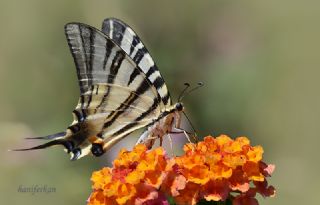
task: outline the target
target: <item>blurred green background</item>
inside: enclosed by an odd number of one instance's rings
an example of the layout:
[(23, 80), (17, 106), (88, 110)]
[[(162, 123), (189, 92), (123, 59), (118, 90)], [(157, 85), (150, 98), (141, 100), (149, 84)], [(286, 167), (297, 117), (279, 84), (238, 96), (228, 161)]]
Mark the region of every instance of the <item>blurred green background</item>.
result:
[[(184, 82), (195, 83), (202, 80), (206, 86), (184, 99), (190, 117), (202, 136), (210, 134), (217, 135), (224, 133), (234, 137), (241, 135), (247, 135), (254, 145), (261, 144), (265, 150), (265, 162), (276, 164), (276, 170), (270, 181), (277, 189), (277, 198), (259, 200), (261, 204), (319, 204), (320, 200), (318, 195), (320, 181), (318, 176), (320, 165), (318, 149), (319, 145), (320, 96), (319, 91), (320, 3), (316, 1), (236, 1), (150, 1), (146, 0), (126, 1), (119, 0), (109, 1), (96, 0), (86, 1), (1, 0), (0, 5), (0, 114), (0, 146), (1, 150), (0, 193), (1, 204), (84, 204), (91, 191), (90, 177), (92, 172), (107, 164), (106, 156), (99, 159), (88, 157), (72, 163), (61, 149), (55, 148), (49, 150), (24, 153), (6, 152), (11, 148), (31, 146), (38, 143), (31, 141), (24, 141), (24, 137), (41, 136), (64, 130), (72, 121), (71, 112), (76, 105), (79, 93), (73, 60), (66, 42), (63, 27), (66, 23), (76, 21), (86, 23), (99, 28), (104, 17), (118, 17), (133, 27), (143, 40), (160, 68), (174, 99), (182, 88)], [(19, 193), (18, 189), (20, 185), (26, 187), (36, 185), (45, 185), (56, 188), (56, 193)], [(108, 155), (117, 153), (119, 148), (113, 148)]]

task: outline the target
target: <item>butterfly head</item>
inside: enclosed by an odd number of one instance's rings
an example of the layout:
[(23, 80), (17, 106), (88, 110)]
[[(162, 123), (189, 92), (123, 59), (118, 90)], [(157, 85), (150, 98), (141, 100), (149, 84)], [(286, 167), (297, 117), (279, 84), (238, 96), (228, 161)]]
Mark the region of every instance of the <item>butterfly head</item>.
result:
[(175, 109), (178, 111), (183, 111), (184, 110), (184, 106), (183, 106), (182, 102), (179, 102), (175, 104)]

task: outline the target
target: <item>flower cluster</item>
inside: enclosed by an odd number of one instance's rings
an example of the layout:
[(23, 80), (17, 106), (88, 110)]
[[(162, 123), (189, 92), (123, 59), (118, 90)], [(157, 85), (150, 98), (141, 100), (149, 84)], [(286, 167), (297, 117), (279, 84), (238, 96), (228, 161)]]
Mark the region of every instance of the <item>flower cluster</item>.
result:
[(167, 160), (163, 148), (158, 148), (148, 152), (145, 145), (140, 144), (134, 147), (134, 149), (130, 152), (123, 149), (119, 153), (118, 158), (113, 161), (113, 168), (103, 168), (102, 170), (94, 172), (91, 179), (93, 182), (93, 192), (88, 200), (90, 205), (114, 205), (133, 204), (138, 205), (147, 204), (151, 204), (155, 201), (165, 201), (161, 204), (167, 203), (165, 196), (158, 191), (165, 177), (165, 170), (167, 166)]
[[(270, 176), (274, 169), (274, 165), (267, 165), (262, 161), (263, 148), (260, 146), (251, 147), (248, 139), (244, 137), (239, 137), (233, 140), (224, 134), (216, 138), (210, 137), (205, 137), (203, 141), (196, 144), (187, 143), (184, 147), (185, 154), (174, 159), (171, 166), (172, 167), (164, 184), (165, 189), (175, 200), (176, 204), (195, 204), (201, 199), (208, 201), (224, 201), (232, 196), (234, 204), (256, 204), (255, 194), (259, 192), (263, 196), (273, 196), (275, 193), (274, 187), (268, 185), (265, 177)], [(250, 182), (254, 185), (250, 187)], [(247, 202), (252, 200), (252, 203)]]
[(239, 137), (233, 140), (224, 134), (216, 138), (209, 136), (197, 144), (189, 143), (184, 146), (184, 155), (169, 159), (162, 148), (158, 148), (148, 151), (145, 145), (138, 145), (130, 152), (122, 150), (117, 158), (113, 163), (113, 168), (104, 168), (101, 170), (93, 173), (91, 180), (93, 181), (93, 192), (88, 200), (88, 205), (128, 205), (152, 205), (150, 204), (168, 205), (167, 197), (172, 198), (177, 205), (192, 205), (197, 204), (200, 200), (211, 201), (221, 201), (232, 200), (233, 204), (238, 205), (250, 204), (254, 205), (259, 204), (255, 198), (256, 193), (260, 193), (264, 197), (275, 195), (275, 190), (272, 186), (268, 186), (266, 178), (270, 176), (274, 169), (274, 165), (268, 165), (262, 162), (262, 158), (263, 150), (261, 146), (250, 146), (249, 140), (245, 137)]

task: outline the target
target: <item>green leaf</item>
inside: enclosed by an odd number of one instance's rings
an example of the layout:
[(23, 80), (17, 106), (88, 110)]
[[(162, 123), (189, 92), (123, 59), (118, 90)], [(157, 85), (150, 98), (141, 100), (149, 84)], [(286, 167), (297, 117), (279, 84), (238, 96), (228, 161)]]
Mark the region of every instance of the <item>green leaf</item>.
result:
[(174, 201), (173, 197), (168, 196), (167, 199), (170, 205), (176, 205), (176, 203)]

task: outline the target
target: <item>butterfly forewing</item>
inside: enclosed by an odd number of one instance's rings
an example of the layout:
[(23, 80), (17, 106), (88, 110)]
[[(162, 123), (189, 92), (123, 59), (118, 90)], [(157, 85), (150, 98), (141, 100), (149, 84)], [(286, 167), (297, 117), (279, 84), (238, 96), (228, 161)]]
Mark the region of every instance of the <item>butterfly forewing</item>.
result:
[(112, 18), (108, 18), (103, 21), (102, 28), (102, 32), (108, 36), (125, 51), (136, 64), (145, 74), (148, 79), (155, 87), (160, 98), (162, 102), (165, 106), (170, 106), (172, 102), (171, 103), (170, 95), (163, 79), (156, 65), (144, 44), (143, 43), (133, 30), (133, 29), (123, 22), (117, 19)]

